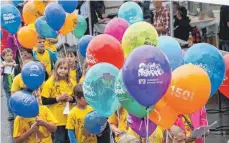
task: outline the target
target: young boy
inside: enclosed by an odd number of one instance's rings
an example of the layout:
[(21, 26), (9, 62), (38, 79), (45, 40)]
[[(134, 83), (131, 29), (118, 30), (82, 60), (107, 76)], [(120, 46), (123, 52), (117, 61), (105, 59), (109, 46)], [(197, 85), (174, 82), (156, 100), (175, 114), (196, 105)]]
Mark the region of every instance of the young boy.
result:
[(87, 114), (93, 110), (87, 103), (84, 97), (83, 91), (82, 88), (82, 84), (78, 84), (74, 89), (74, 94), (76, 101), (77, 105), (74, 107), (72, 109), (68, 115), (66, 129), (68, 129), (68, 133), (69, 139), (71, 143), (97, 143), (97, 139), (96, 136), (89, 133), (88, 133), (84, 127), (84, 120)]
[[(39, 114), (37, 117), (31, 118), (25, 118), (18, 116), (16, 118), (14, 122), (14, 126), (13, 137), (15, 142), (18, 143), (24, 142), (29, 143), (52, 143), (52, 140), (51, 133), (56, 131), (56, 125), (57, 121), (53, 116), (49, 109), (45, 106), (41, 105), (39, 107)], [(40, 101), (38, 95), (37, 99), (38, 97), (38, 101)], [(32, 94), (36, 96), (37, 96), (36, 94)]]
[(45, 38), (38, 36), (38, 39), (36, 47), (34, 51), (33, 50), (33, 54), (34, 60), (37, 60), (41, 62), (43, 66), (46, 70), (49, 76), (50, 74), (51, 76), (51, 72), (54, 67), (55, 64), (57, 60), (57, 56), (56, 53), (53, 52), (45, 48)]
[(10, 121), (14, 119), (12, 110), (11, 109), (9, 106), (10, 90), (11, 88), (14, 75), (14, 70), (16, 66), (16, 64), (14, 60), (13, 59), (13, 53), (12, 49), (8, 48), (7, 48), (2, 51), (2, 56), (4, 60), (1, 64), (3, 79), (3, 89), (4, 89), (7, 100), (7, 103), (9, 115), (8, 120)]

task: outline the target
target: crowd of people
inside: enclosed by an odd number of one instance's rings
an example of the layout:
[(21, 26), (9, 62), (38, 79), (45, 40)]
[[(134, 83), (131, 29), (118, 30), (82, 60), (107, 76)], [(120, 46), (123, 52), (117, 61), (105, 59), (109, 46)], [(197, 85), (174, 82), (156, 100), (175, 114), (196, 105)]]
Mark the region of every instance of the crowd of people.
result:
[[(200, 143), (204, 142), (202, 138), (197, 139), (192, 136), (192, 131), (202, 126), (208, 125), (207, 117), (205, 107), (195, 113), (188, 115), (180, 115), (172, 127), (168, 131), (158, 126), (154, 132), (149, 137), (149, 139), (141, 137), (130, 128), (127, 121), (128, 117), (127, 111), (121, 106), (113, 115), (108, 118), (108, 122), (105, 129), (101, 134), (97, 135), (90, 134), (84, 127), (84, 117), (94, 109), (87, 104), (82, 88), (82, 84), (86, 73), (90, 68), (85, 60), (82, 69), (79, 63), (79, 58), (76, 51), (76, 45), (71, 46), (65, 43), (58, 47), (54, 45), (59, 41), (56, 39), (49, 39), (38, 36), (37, 43), (33, 50), (22, 47), (18, 41), (16, 36), (9, 34), (2, 28), (3, 34), (1, 51), (1, 69), (3, 80), (3, 87), (7, 101), (9, 115), (8, 120), (14, 122), (13, 133), (13, 138), (16, 143), (26, 142), (31, 143), (39, 142), (42, 143), (62, 143), (66, 142), (75, 143), (111, 143), (115, 142), (122, 143), (145, 143), (149, 141), (159, 143), (167, 142), (170, 143)], [(33, 92), (33, 96), (37, 98), (39, 102), (39, 116), (32, 118), (25, 118), (15, 115), (11, 109), (9, 103), (9, 99), (15, 92), (23, 90), (28, 90), (22, 80), (21, 71), (24, 65), (31, 61), (39, 62), (45, 68), (45, 81), (39, 89)], [(152, 14), (147, 8), (147, 4), (138, 2), (143, 9), (145, 20), (153, 24), (159, 35), (170, 35), (170, 15), (168, 10), (162, 6), (162, 1), (153, 1), (156, 11)], [(175, 7), (174, 26), (174, 36), (180, 39), (187, 41), (193, 29), (190, 25), (190, 20), (187, 15), (187, 10), (183, 7), (178, 5)], [(222, 6), (221, 11), (220, 31), (219, 36), (221, 40), (221, 49), (229, 51), (229, 14), (229, 6)], [(104, 3), (101, 1), (90, 1), (91, 9), (92, 25), (98, 22), (98, 18), (106, 18)], [(79, 12), (86, 20), (89, 25), (88, 5), (84, 1), (80, 1), (78, 6)], [(68, 114), (63, 114), (65, 107), (68, 103), (71, 110)], [(89, 29), (85, 34), (89, 34)], [(199, 42), (197, 36), (196, 42)]]

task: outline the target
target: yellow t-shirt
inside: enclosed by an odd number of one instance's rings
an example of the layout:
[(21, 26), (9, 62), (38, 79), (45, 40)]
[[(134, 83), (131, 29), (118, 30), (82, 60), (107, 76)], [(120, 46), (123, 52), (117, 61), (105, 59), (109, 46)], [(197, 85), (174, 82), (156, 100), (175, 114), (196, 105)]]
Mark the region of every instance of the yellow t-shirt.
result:
[[(19, 116), (18, 115), (14, 121), (14, 127), (13, 136), (14, 138), (18, 137), (22, 134), (30, 129), (32, 125), (36, 122), (36, 119), (34, 118), (24, 118)], [(27, 143), (38, 143), (36, 142), (43, 143), (52, 143), (51, 133), (44, 127), (43, 126), (39, 126), (39, 131), (38, 133), (34, 133), (24, 142)], [(39, 109), (39, 117), (44, 120), (50, 123), (52, 123), (56, 124), (57, 122), (57, 121), (53, 116), (49, 110), (46, 106), (40, 106)]]
[(14, 78), (11, 89), (11, 92), (16, 92), (22, 90), (23, 88), (27, 88), (26, 87), (22, 79), (21, 73), (19, 74)]
[(97, 143), (97, 139), (96, 136), (91, 134), (86, 136), (84, 134), (84, 129), (85, 131), (84, 124), (84, 120), (86, 116), (89, 112), (93, 111), (92, 107), (88, 106), (87, 105), (86, 109), (82, 110), (76, 107), (73, 107), (68, 116), (67, 122), (66, 129), (75, 130), (75, 134), (77, 141), (77, 142), (82, 143)]
[[(192, 130), (189, 125), (185, 120), (183, 116), (182, 119), (185, 126), (185, 130), (187, 135), (189, 136), (191, 134)], [(189, 115), (184, 115), (189, 122), (191, 123), (191, 119)]]
[[(154, 132), (149, 136), (149, 141), (153, 143), (162, 143), (163, 139), (164, 128), (163, 130), (162, 128), (158, 126)], [(128, 133), (133, 135), (140, 140), (141, 139), (139, 135), (130, 128), (128, 129)]]
[(79, 83), (83, 83), (84, 79), (84, 77), (83, 75), (80, 79)]
[[(41, 95), (46, 98), (55, 98), (65, 93), (66, 93), (70, 96), (73, 96), (73, 92), (74, 86), (75, 86), (73, 81), (70, 82), (73, 84), (68, 83), (64, 80), (60, 80), (59, 82), (54, 81), (54, 77), (52, 75), (45, 83), (42, 90), (42, 94)], [(67, 102), (62, 101), (55, 104), (49, 105), (48, 104), (48, 108), (49, 108), (51, 112), (57, 120), (58, 122), (57, 126), (61, 126), (66, 125), (67, 119), (67, 115), (65, 115), (63, 114), (66, 103)], [(72, 106), (72, 105), (70, 102), (70, 110)]]
[(51, 74), (51, 71), (52, 65), (49, 53), (46, 49), (43, 54), (40, 54), (39, 51), (38, 53), (36, 49), (36, 55), (38, 60), (44, 64), (46, 66), (46, 70), (49, 75)]
[(76, 74), (76, 69), (74, 69), (70, 71), (70, 76), (71, 80), (75, 82), (76, 85), (77, 83), (76, 78), (77, 72)]
[[(129, 127), (127, 123), (127, 118), (128, 112), (123, 108), (120, 112), (120, 109), (118, 113), (116, 110), (116, 113), (115, 113), (109, 117), (108, 122), (111, 124), (117, 125), (117, 126), (121, 131), (126, 132), (127, 132)], [(119, 137), (117, 137), (115, 139), (117, 143), (119, 141)]]
[(50, 50), (54, 52), (56, 52), (56, 45), (51, 43), (49, 40), (46, 40), (45, 43), (45, 48)]

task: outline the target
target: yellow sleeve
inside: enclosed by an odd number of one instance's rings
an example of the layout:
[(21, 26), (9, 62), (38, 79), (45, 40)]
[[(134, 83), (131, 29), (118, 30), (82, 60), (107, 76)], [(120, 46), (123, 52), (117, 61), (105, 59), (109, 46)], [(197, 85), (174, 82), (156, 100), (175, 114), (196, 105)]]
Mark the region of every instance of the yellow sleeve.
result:
[(70, 130), (74, 129), (75, 123), (73, 114), (74, 115), (73, 111), (72, 113), (71, 111), (68, 115), (66, 127), (66, 129), (70, 129)]
[(136, 137), (136, 138), (140, 140), (141, 138), (137, 133), (130, 128), (129, 128), (127, 132), (132, 135)]
[(21, 90), (19, 81), (20, 79), (19, 80), (19, 75), (17, 75), (14, 79), (12, 84), (11, 91), (12, 92), (20, 91)]
[(42, 107), (44, 108), (47, 116), (46, 115), (46, 120), (47, 122), (57, 124), (58, 122), (50, 111), (46, 106)]
[(19, 119), (18, 115), (14, 121), (13, 135), (13, 138), (19, 137), (22, 133), (22, 127), (21, 129), (22, 125), (20, 125), (20, 117)]
[(116, 115), (116, 113), (115, 113), (109, 117), (108, 120), (109, 123), (112, 124), (118, 125), (118, 119)]
[(44, 84), (42, 88), (41, 96), (45, 97), (46, 98), (50, 98), (51, 96), (50, 83), (48, 79)]

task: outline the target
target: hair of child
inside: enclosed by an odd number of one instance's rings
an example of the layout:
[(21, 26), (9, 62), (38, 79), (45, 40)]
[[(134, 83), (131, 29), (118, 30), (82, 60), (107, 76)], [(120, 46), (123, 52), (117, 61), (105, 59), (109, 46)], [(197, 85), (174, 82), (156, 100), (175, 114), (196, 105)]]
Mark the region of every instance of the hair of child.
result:
[(2, 51), (2, 55), (3, 57), (8, 53), (14, 54), (13, 53), (13, 52), (11, 48), (7, 48)]
[(81, 99), (81, 97), (84, 97), (83, 91), (82, 84), (79, 84), (74, 87), (74, 91), (72, 92), (74, 92), (74, 96), (78, 99)]

